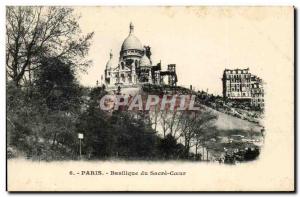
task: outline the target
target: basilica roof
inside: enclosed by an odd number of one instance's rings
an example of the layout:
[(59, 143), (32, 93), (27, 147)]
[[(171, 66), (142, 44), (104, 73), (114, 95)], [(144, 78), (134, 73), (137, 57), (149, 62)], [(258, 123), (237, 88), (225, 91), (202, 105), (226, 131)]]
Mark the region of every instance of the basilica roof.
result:
[(140, 60), (140, 65), (141, 67), (146, 66), (151, 66), (151, 63), (148, 57), (147, 57), (145, 53), (144, 54)]
[(110, 58), (107, 63), (106, 65), (106, 69), (109, 69), (113, 67), (113, 64), (112, 59), (113, 55), (111, 51), (110, 54)]
[(132, 49), (143, 50), (143, 48), (142, 44), (138, 38), (134, 35), (134, 27), (132, 23), (130, 23), (130, 32), (128, 36), (124, 41), (121, 48), (121, 51)]

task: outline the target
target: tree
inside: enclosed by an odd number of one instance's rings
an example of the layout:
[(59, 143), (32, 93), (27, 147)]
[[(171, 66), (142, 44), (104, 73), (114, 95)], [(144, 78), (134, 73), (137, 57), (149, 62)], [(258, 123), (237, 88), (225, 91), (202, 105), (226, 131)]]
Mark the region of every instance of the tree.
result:
[[(198, 149), (200, 145), (204, 145), (204, 141), (205, 142), (216, 136), (217, 131), (214, 125), (215, 121), (217, 117), (212, 111), (200, 105), (200, 111), (160, 111), (157, 116), (155, 113), (152, 114), (151, 119), (152, 124), (159, 123), (163, 136), (164, 140), (166, 140), (161, 142), (168, 142), (168, 140), (174, 144), (173, 139), (177, 143), (178, 139), (182, 139), (184, 144), (184, 154), (187, 159), (190, 152), (190, 147), (196, 146), (196, 155)], [(156, 119), (158, 115), (159, 119)], [(171, 150), (170, 148), (167, 149)]]
[(158, 149), (160, 154), (162, 158), (167, 159), (177, 159), (181, 157), (183, 152), (184, 152), (184, 149), (182, 144), (178, 144), (176, 139), (170, 134), (170, 133), (166, 135), (165, 138), (161, 139), (160, 140), (158, 145)]
[(178, 140), (178, 139), (183, 136), (181, 134), (184, 132), (185, 128), (183, 128), (183, 116), (187, 114), (189, 112), (181, 111), (172, 111), (167, 110), (163, 111), (160, 111), (159, 114), (158, 122), (162, 129), (163, 133), (163, 137), (165, 137), (167, 135), (171, 135), (174, 139)]
[(31, 83), (31, 72), (39, 68), (42, 62), (45, 58), (54, 57), (59, 58), (61, 61), (69, 64), (79, 69), (85, 70), (89, 63), (85, 58), (87, 55), (93, 33), (82, 35), (79, 27), (78, 20), (80, 18), (73, 14), (73, 9), (60, 7), (46, 7), (8, 6), (6, 12), (6, 65), (8, 77), (14, 81), (17, 86), (20, 85), (21, 81)]
[(179, 135), (184, 138), (185, 153), (186, 157), (188, 157), (190, 150), (191, 147), (196, 146), (196, 151), (200, 144), (203, 143), (207, 142), (210, 138), (215, 137), (215, 132), (216, 130), (214, 126), (215, 121), (217, 117), (213, 112), (207, 109), (203, 108), (201, 109), (203, 110), (195, 111), (183, 111), (180, 117), (179, 124), (181, 128), (179, 131), (180, 133)]
[(106, 92), (100, 86), (91, 90), (87, 111), (80, 116), (77, 126), (77, 131), (85, 134), (84, 147), (84, 152), (90, 159), (94, 158), (99, 159), (114, 157), (129, 159), (151, 158), (155, 156), (156, 146), (158, 139), (153, 130), (145, 121), (145, 115), (134, 112), (114, 111), (111, 113), (103, 111), (99, 108), (99, 101)]
[(89, 99), (87, 103), (87, 110), (82, 113), (78, 119), (76, 126), (76, 133), (83, 133), (85, 137), (83, 141), (83, 154), (86, 155), (89, 159), (96, 158), (102, 158), (111, 156), (112, 148), (114, 145), (114, 138), (112, 130), (109, 124), (109, 118), (108, 114), (101, 110), (99, 106), (99, 101), (103, 95), (107, 94), (102, 87), (97, 87), (90, 90), (89, 95)]
[(72, 112), (73, 111), (80, 108), (81, 101), (80, 96), (81, 98), (81, 89), (75, 77), (75, 72), (71, 65), (65, 63), (57, 58), (47, 58), (41, 62), (40, 68), (34, 72), (35, 79), (34, 81), (35, 89), (40, 99), (44, 99), (48, 107), (52, 110), (60, 110)]
[[(82, 35), (78, 22), (79, 17), (75, 15), (73, 9), (60, 7), (26, 7), (7, 7), (6, 16), (6, 27), (7, 31), (6, 50), (7, 88), (7, 120), (9, 124), (7, 129), (8, 139), (8, 146), (14, 148), (32, 158), (47, 159), (70, 159), (76, 157), (77, 139), (77, 135), (75, 126), (82, 108), (83, 92), (76, 79), (76, 72), (84, 70), (90, 63), (86, 58), (93, 33)], [(22, 87), (26, 85), (27, 89)]]
[(215, 126), (215, 122), (217, 118), (217, 114), (216, 116), (212, 111), (204, 111), (198, 116), (195, 124), (193, 130), (194, 135), (193, 136), (194, 145), (196, 148), (196, 153), (197, 155), (198, 148), (201, 146), (205, 146), (211, 139), (216, 137), (218, 133), (218, 131)]

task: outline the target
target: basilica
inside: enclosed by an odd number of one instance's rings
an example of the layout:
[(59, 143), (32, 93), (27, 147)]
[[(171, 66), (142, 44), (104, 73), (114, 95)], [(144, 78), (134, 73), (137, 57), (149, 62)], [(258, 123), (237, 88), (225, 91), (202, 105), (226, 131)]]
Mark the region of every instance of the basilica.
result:
[(139, 39), (134, 35), (134, 25), (130, 22), (129, 30), (129, 34), (125, 40), (124, 40), (120, 51), (118, 65), (113, 65), (113, 55), (110, 51), (110, 58), (107, 63), (105, 68), (104, 79), (103, 83), (107, 89), (114, 89), (128, 87), (137, 87), (144, 84), (166, 85), (175, 86), (177, 82), (176, 65), (172, 64), (167, 65), (167, 70), (163, 71), (161, 63), (153, 64), (151, 57), (151, 48), (148, 46), (143, 46)]

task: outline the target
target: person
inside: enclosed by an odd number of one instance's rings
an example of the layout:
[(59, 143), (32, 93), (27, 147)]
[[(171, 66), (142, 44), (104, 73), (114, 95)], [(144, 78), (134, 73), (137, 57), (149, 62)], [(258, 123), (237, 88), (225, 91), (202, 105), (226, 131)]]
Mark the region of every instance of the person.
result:
[(222, 158), (220, 157), (218, 161), (219, 161), (219, 164), (223, 163), (222, 162)]

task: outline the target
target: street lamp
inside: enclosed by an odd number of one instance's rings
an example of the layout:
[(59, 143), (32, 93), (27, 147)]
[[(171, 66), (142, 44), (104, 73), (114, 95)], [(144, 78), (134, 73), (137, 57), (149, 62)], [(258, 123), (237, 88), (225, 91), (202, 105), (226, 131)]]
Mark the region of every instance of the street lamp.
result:
[(81, 153), (82, 155), (81, 151), (82, 153), (81, 148), (81, 142), (84, 137), (83, 133), (78, 133), (78, 138), (80, 143), (79, 144), (79, 148), (80, 158), (81, 160)]

